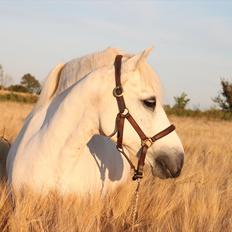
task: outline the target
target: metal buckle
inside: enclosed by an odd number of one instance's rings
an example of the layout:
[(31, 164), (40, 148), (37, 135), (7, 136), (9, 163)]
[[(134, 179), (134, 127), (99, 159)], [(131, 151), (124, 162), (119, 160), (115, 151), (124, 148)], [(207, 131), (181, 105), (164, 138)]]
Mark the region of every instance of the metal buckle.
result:
[(145, 144), (148, 148), (152, 146), (153, 142), (151, 138), (147, 138), (147, 139), (141, 141), (141, 146), (145, 146)]
[(138, 182), (140, 178), (141, 180), (143, 177), (143, 166), (139, 166), (137, 170), (135, 170), (134, 175), (132, 178), (133, 181), (137, 180)]
[[(123, 88), (120, 86), (116, 86), (113, 90), (113, 96), (117, 98), (118, 97), (119, 97), (123, 96)], [(119, 94), (117, 94), (117, 90), (121, 90), (121, 93)]]

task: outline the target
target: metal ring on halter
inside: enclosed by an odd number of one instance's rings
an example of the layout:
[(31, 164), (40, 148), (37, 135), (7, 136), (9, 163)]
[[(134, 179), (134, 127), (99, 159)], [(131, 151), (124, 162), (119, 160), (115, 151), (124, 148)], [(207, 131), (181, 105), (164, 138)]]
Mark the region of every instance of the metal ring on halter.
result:
[(151, 138), (147, 138), (147, 139), (141, 141), (141, 146), (145, 146), (145, 144), (148, 148), (152, 146), (153, 142)]
[[(113, 93), (114, 97), (119, 97), (123, 96), (123, 88), (121, 86), (117, 86), (113, 89)], [(119, 94), (118, 95), (117, 90), (121, 90), (121, 93)]]
[(125, 108), (123, 112), (120, 113), (122, 117), (127, 117), (129, 113), (129, 109), (127, 108)]
[(124, 151), (123, 148), (116, 146), (117, 150), (121, 153), (125, 152)]

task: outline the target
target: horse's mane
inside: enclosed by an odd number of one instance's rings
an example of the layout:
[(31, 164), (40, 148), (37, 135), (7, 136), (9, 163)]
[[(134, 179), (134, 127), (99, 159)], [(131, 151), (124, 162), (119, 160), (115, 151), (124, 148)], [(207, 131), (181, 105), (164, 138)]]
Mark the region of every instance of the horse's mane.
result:
[[(98, 69), (108, 66), (112, 66), (114, 62), (116, 55), (120, 54), (126, 56), (128, 59), (132, 55), (127, 54), (123, 51), (118, 49), (112, 48), (107, 48), (105, 50), (87, 55), (79, 58), (74, 59), (70, 61), (64, 65), (60, 64), (50, 73), (44, 83), (43, 88), (38, 101), (34, 108), (34, 112), (55, 96), (56, 96), (81, 79), (90, 73)], [(152, 74), (153, 78), (154, 77), (152, 69), (145, 63), (139, 68), (140, 73), (144, 76), (145, 81), (150, 79)], [(160, 96), (160, 87), (159, 78), (155, 77), (155, 87), (156, 91)]]
[(55, 96), (59, 94), (69, 87), (77, 81), (81, 79), (88, 74), (98, 69), (103, 67), (112, 65), (114, 61), (116, 55), (120, 54), (124, 54), (126, 53), (118, 49), (112, 48), (108, 48), (102, 51), (97, 52), (78, 58), (72, 60), (65, 64), (66, 65), (61, 64), (57, 65), (47, 77), (45, 81), (39, 98), (33, 110), (34, 113), (36, 111)]
[(87, 75), (92, 72), (96, 70), (104, 67), (113, 65), (116, 55), (120, 54), (124, 54), (126, 53), (118, 49), (110, 48), (108, 48), (104, 50), (103, 51), (90, 54), (80, 58), (77, 58), (72, 60), (66, 64), (61, 72), (60, 77), (59, 84), (56, 91), (56, 95), (62, 92), (73, 84)]

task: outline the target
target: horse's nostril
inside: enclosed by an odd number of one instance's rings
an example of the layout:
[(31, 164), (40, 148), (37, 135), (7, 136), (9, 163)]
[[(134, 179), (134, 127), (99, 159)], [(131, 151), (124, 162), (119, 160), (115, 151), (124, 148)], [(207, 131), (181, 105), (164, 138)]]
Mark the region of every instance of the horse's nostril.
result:
[(157, 156), (156, 163), (157, 165), (162, 172), (162, 173), (166, 179), (167, 178), (168, 178), (172, 176), (169, 170), (167, 162), (168, 162), (168, 157), (166, 156), (159, 156), (158, 158)]
[(156, 164), (162, 173), (162, 174), (164, 177), (165, 178), (174, 178), (179, 176), (180, 175), (184, 160), (184, 156), (183, 153), (181, 153), (175, 158), (177, 159), (174, 159), (166, 155), (162, 155), (157, 157), (155, 161), (156, 163)]

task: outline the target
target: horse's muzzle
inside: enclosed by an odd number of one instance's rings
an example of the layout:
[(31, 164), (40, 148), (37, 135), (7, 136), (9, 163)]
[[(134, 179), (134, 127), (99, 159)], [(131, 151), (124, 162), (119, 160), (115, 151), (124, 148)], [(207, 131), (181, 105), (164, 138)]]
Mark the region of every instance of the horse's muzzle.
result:
[(184, 158), (184, 154), (182, 153), (177, 154), (179, 155), (175, 155), (175, 157), (173, 157), (166, 155), (159, 155), (155, 160), (155, 174), (162, 179), (169, 178), (175, 178), (179, 176), (181, 172), (182, 166), (183, 168)]

